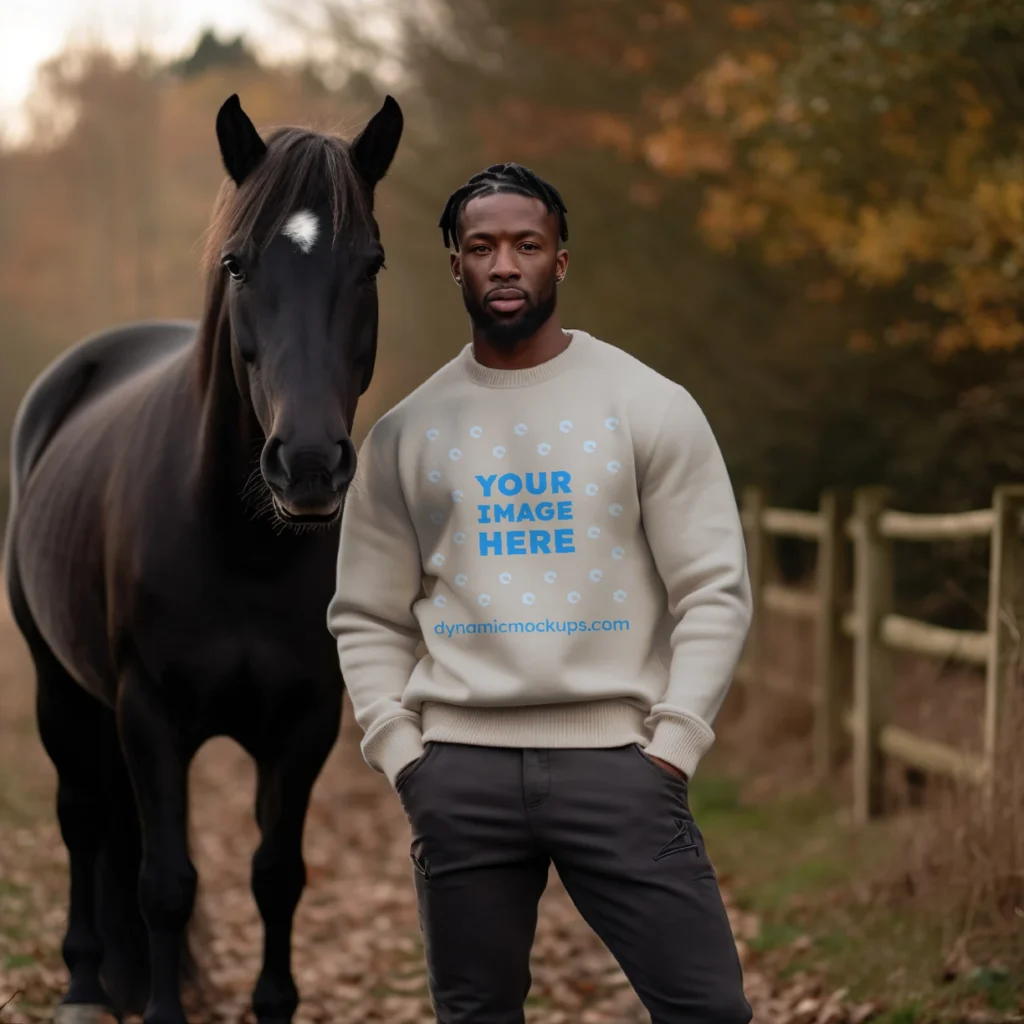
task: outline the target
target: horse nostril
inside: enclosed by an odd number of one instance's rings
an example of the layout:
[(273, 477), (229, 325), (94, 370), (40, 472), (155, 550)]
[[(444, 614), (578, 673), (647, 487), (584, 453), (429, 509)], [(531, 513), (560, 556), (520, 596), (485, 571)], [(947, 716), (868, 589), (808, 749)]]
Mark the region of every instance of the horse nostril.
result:
[(348, 485), (354, 475), (356, 463), (356, 452), (354, 444), (347, 438), (335, 446), (335, 463), (331, 471), (332, 484), (339, 489)]
[(274, 490), (291, 493), (300, 490), (314, 490), (328, 488), (336, 493), (346, 487), (354, 474), (356, 455), (354, 444), (347, 438), (334, 444), (302, 445), (294, 442), (283, 443), (275, 437), (266, 442), (261, 458), (262, 475)]
[(332, 451), (324, 447), (304, 446), (295, 443), (287, 444), (273, 440), (268, 441), (265, 450), (265, 465), (271, 472), (272, 482), (291, 487), (308, 480), (318, 477), (325, 481), (331, 474)]
[(289, 472), (285, 457), (284, 447), (281, 440), (276, 437), (270, 437), (265, 444), (260, 459), (260, 465), (262, 473), (267, 482), (277, 487), (283, 488), (287, 484)]
[(286, 482), (290, 485), (299, 477), (311, 472), (315, 472), (317, 468), (322, 467), (322, 455), (318, 457), (317, 453), (295, 444), (286, 445), (281, 443), (276, 450), (277, 461), (281, 467)]

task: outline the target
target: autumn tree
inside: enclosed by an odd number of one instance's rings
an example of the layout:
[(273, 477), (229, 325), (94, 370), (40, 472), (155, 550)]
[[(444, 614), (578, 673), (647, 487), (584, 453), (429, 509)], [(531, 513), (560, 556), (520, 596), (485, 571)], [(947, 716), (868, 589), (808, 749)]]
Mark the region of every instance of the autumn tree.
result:
[(823, 487), (886, 483), (902, 506), (926, 511), (987, 505), (992, 486), (1024, 472), (1024, 358), (1016, 347), (1017, 144), (1016, 24), (1020, 17), (1010, 4), (973, 2), (821, 4), (798, 0), (732, 4), (708, 0), (560, 1), (446, 0), (439, 24), (412, 27), (411, 73), (444, 141), (431, 153), (430, 172), (483, 159), (521, 159), (549, 176), (568, 194), (574, 243), (581, 245), (564, 305), (578, 319), (690, 387), (712, 415), (737, 482), (767, 483), (780, 503), (813, 508)]
[[(100, 47), (64, 52), (41, 69), (31, 108), (32, 128), (26, 141), (0, 149), (0, 316), (4, 324), (0, 386), (0, 451), (6, 451), (10, 419), (29, 382), (62, 350), (93, 331), (136, 319), (197, 317), (205, 294), (199, 265), (203, 236), (223, 174), (214, 127), (216, 112), (226, 97), (236, 90), (261, 131), (291, 122), (350, 132), (366, 113), (300, 67), (264, 68), (245, 58), (246, 50), (231, 42), (218, 49), (205, 34), (192, 54), (166, 67), (144, 53), (119, 58)], [(373, 392), (364, 403), (368, 414), (398, 398), (408, 381), (396, 381), (393, 362), (381, 358)], [(382, 312), (383, 332), (393, 329), (389, 302)]]
[(971, 346), (989, 350), (1010, 349), (1024, 340), (1024, 151), (1020, 126), (1024, 112), (1024, 8), (1010, 0), (882, 0), (849, 4), (788, 0), (718, 6), (655, 1), (591, 9), (592, 17), (570, 0), (557, 27), (533, 25), (538, 44), (560, 37), (590, 65), (613, 68), (624, 84), (620, 109), (579, 119), (595, 141), (603, 141), (626, 159), (656, 171), (666, 182), (702, 182), (704, 199), (699, 221), (705, 240), (717, 251), (731, 254), (750, 241), (770, 265), (813, 263), (824, 269), (808, 291), (810, 299), (836, 299), (850, 286), (883, 295), (891, 316), (883, 331), (859, 330), (852, 338), (857, 345), (928, 340), (941, 355)]

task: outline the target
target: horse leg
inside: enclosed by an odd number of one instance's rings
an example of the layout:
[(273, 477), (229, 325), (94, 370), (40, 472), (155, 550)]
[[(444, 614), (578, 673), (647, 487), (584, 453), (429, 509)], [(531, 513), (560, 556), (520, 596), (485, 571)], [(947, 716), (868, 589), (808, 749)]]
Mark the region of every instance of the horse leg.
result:
[(140, 905), (150, 939), (150, 995), (143, 1019), (145, 1024), (187, 1024), (181, 1000), (181, 974), (185, 932), (193, 909), (198, 878), (188, 850), (188, 767), (195, 750), (186, 743), (165, 709), (151, 680), (132, 674), (123, 680), (118, 699), (118, 725), (136, 799), (142, 831), (142, 864), (139, 879)]
[(291, 967), (291, 943), (294, 914), (306, 881), (302, 847), (303, 830), (312, 787), (338, 735), (339, 712), (307, 721), (269, 756), (257, 757), (258, 777), (256, 814), (262, 838), (252, 863), (252, 890), (264, 923), (264, 951), (262, 968), (253, 995), (253, 1008), (259, 1024), (286, 1024), (292, 1020), (299, 1001)]
[(59, 823), (69, 860), (70, 892), (67, 927), (61, 951), (70, 974), (70, 983), (55, 1019), (93, 1023), (114, 1019), (112, 1004), (99, 976), (104, 951), (97, 924), (97, 864), (108, 830), (106, 799), (111, 759), (120, 755), (113, 712), (83, 690), (65, 670), (40, 637), (29, 634), (29, 645), (37, 673), (36, 711), (41, 740), (58, 774), (57, 809)]

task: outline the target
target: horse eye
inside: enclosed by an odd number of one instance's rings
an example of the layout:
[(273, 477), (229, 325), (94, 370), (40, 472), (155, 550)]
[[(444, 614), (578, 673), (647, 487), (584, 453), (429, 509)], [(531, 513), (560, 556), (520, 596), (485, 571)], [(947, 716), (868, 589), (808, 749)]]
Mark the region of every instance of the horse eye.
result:
[(381, 270), (386, 268), (384, 255), (380, 255), (373, 260), (368, 266), (365, 272), (366, 278), (369, 282), (375, 280)]
[(223, 266), (234, 280), (239, 281), (244, 280), (245, 275), (244, 270), (235, 256), (231, 255), (227, 255), (221, 261)]

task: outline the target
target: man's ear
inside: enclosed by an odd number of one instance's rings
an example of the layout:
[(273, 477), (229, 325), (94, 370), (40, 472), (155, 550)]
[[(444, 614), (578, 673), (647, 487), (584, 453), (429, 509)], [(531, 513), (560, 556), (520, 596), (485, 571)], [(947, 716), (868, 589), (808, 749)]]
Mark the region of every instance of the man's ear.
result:
[(462, 271), (461, 266), (461, 258), (459, 253), (455, 252), (450, 255), (450, 270), (455, 282), (461, 286)]
[(562, 249), (557, 253), (556, 260), (556, 282), (561, 283), (564, 279), (567, 271), (569, 260), (569, 253), (567, 249)]

